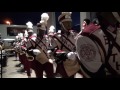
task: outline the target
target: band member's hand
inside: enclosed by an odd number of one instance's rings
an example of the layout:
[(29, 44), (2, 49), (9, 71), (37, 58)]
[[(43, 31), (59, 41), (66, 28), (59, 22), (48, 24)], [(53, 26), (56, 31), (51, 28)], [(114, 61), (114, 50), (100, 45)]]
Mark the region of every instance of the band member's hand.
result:
[(27, 51), (26, 52), (30, 55), (34, 55), (33, 50), (34, 49), (27, 49)]
[(52, 51), (50, 50), (49, 51), (48, 49), (47, 54), (50, 58), (52, 55)]
[(76, 53), (74, 52), (70, 52), (67, 54), (67, 58), (71, 60), (75, 60), (76, 58)]
[(50, 50), (47, 51), (48, 55), (49, 54), (53, 52)]
[(37, 49), (33, 49), (33, 54), (36, 55), (40, 54), (41, 52), (41, 51)]
[(44, 22), (44, 25), (47, 25), (47, 21), (49, 20), (49, 15), (47, 13), (43, 13), (41, 16), (41, 20), (45, 21)]

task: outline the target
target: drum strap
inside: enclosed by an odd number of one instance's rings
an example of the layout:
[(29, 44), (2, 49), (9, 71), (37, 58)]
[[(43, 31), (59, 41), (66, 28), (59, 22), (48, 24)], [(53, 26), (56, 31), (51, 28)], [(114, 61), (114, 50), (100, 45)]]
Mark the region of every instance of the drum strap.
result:
[[(47, 54), (42, 48), (39, 44), (40, 43), (36, 43), (36, 42), (32, 40), (35, 44), (35, 48), (38, 46), (43, 52), (46, 56), (48, 59), (48, 55)], [(39, 42), (43, 41), (39, 39)]]
[[(108, 38), (109, 36), (108, 41), (109, 46), (108, 50), (108, 54), (107, 55), (103, 45), (99, 39), (99, 37), (98, 39), (95, 35), (86, 33), (82, 33), (82, 35), (86, 36), (93, 40), (93, 41), (97, 42), (102, 49), (104, 53), (105, 57), (105, 65), (104, 63), (105, 66), (111, 74), (115, 77), (120, 77), (114, 69), (110, 66), (109, 62), (108, 62), (110, 57), (112, 53), (113, 46), (115, 46), (118, 50), (120, 53), (120, 46), (114, 41), (116, 41), (114, 37), (106, 30), (103, 30), (103, 31)], [(113, 43), (110, 43), (111, 42)]]
[[(71, 49), (70, 49), (65, 45), (64, 44), (64, 43), (55, 36), (53, 37), (59, 41), (57, 42), (60, 42), (62, 46), (63, 46), (69, 51), (71, 51)], [(61, 46), (61, 48), (62, 48), (62, 47)]]
[(103, 31), (107, 36), (109, 41), (110, 42), (108, 43), (113, 42), (110, 44), (109, 44), (108, 55), (106, 56), (105, 63), (107, 68), (114, 78), (115, 77), (120, 77), (120, 75), (118, 75), (118, 74), (111, 66), (108, 61), (109, 61), (109, 59), (112, 53), (113, 46), (115, 46), (118, 50), (120, 53), (120, 47), (116, 41), (116, 37), (115, 39), (107, 30), (103, 30)]

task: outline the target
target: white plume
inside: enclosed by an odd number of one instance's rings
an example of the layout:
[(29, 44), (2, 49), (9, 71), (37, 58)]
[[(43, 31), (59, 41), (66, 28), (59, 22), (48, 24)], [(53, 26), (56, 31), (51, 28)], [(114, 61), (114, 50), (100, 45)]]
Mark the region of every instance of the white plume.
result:
[(59, 29), (57, 33), (61, 33), (61, 29), (60, 31)]
[(40, 23), (43, 24), (44, 24), (44, 20), (41, 20)]
[(54, 29), (56, 28), (52, 25), (51, 24), (50, 29)]
[(50, 16), (46, 13), (43, 13), (41, 16), (41, 20), (48, 21), (49, 17)]
[(49, 18), (49, 15), (47, 13), (43, 13), (41, 16), (41, 21), (39, 22), (43, 24), (44, 22), (44, 25), (47, 25), (47, 22)]
[(29, 21), (26, 23), (27, 27), (28, 28), (33, 28), (33, 26), (32, 22)]
[(23, 37), (23, 33), (20, 33), (21, 40)]
[(19, 36), (17, 37), (22, 39), (23, 37), (23, 33), (19, 33), (18, 35)]
[(28, 37), (28, 33), (26, 29), (24, 35), (26, 37)]
[(16, 36), (16, 39), (18, 39), (18, 36)]
[(18, 33), (18, 38), (20, 38), (20, 33)]
[(54, 32), (55, 27), (52, 25), (51, 25), (49, 29), (49, 33), (52, 32)]

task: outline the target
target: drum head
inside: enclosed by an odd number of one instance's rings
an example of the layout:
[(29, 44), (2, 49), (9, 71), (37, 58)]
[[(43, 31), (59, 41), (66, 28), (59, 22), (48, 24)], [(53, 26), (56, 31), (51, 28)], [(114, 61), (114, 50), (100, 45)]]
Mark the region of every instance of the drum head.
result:
[(77, 55), (80, 61), (84, 66), (85, 68), (91, 72), (97, 72), (102, 64), (100, 52), (99, 54), (99, 50), (96, 44), (89, 38), (85, 36), (79, 35), (76, 41), (75, 46), (76, 44), (76, 49)]

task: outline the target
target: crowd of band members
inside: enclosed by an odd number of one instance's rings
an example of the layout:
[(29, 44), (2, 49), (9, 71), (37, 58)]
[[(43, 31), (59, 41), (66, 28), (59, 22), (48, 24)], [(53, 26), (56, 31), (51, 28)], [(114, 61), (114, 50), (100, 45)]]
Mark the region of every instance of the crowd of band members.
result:
[[(97, 18), (95, 18), (92, 22), (88, 19), (84, 19), (83, 21), (83, 25), (81, 30), (79, 33), (74, 30), (72, 30), (72, 20), (71, 18), (72, 12), (62, 12), (60, 16), (58, 17), (58, 21), (61, 27), (61, 30), (57, 30), (57, 33), (55, 29), (56, 29), (52, 24), (48, 30), (47, 29), (47, 22), (50, 18), (48, 14), (44, 12), (41, 16), (41, 19), (39, 23), (37, 23), (37, 33), (33, 33), (33, 25), (30, 21), (26, 23), (27, 27), (27, 28), (24, 33), (19, 33), (16, 37), (16, 42), (13, 44), (15, 45), (16, 57), (19, 57), (19, 59), (23, 67), (22, 69), (24, 73), (26, 71), (28, 78), (32, 78), (31, 73), (33, 69), (37, 78), (43, 78), (43, 72), (45, 72), (46, 79), (47, 78), (75, 78), (75, 75), (78, 74), (83, 78), (102, 77), (111, 76), (115, 76), (111, 74), (113, 74), (114, 73), (109, 71), (109, 68), (103, 63), (106, 59), (104, 55), (101, 55), (101, 52), (107, 53), (108, 47), (108, 45), (104, 45), (103, 42), (104, 44), (105, 39), (99, 37), (103, 37), (105, 35), (103, 31), (102, 33), (103, 26), (101, 26)], [(91, 38), (92, 38), (93, 35), (98, 37), (99, 39), (96, 40), (102, 40), (103, 47), (105, 47), (105, 51), (100, 50), (101, 46), (100, 46), (101, 43), (96, 41), (99, 45), (94, 44)], [(84, 47), (88, 48), (88, 56), (89, 57), (85, 56), (87, 49), (84, 49)], [(119, 77), (119, 71), (113, 70), (118, 73), (118, 75), (114, 75), (118, 77)], [(120, 54), (119, 51), (115, 50), (117, 54), (118, 55)], [(106, 72), (110, 73), (110, 75), (107, 75)], [(80, 45), (83, 46), (83, 48), (80, 48)], [(46, 31), (48, 31), (47, 35)], [(91, 52), (90, 54), (89, 52), (90, 50)], [(119, 58), (119, 56), (118, 56), (116, 57)], [(86, 46), (89, 45), (91, 46)], [(106, 70), (107, 67), (107, 71)]]

